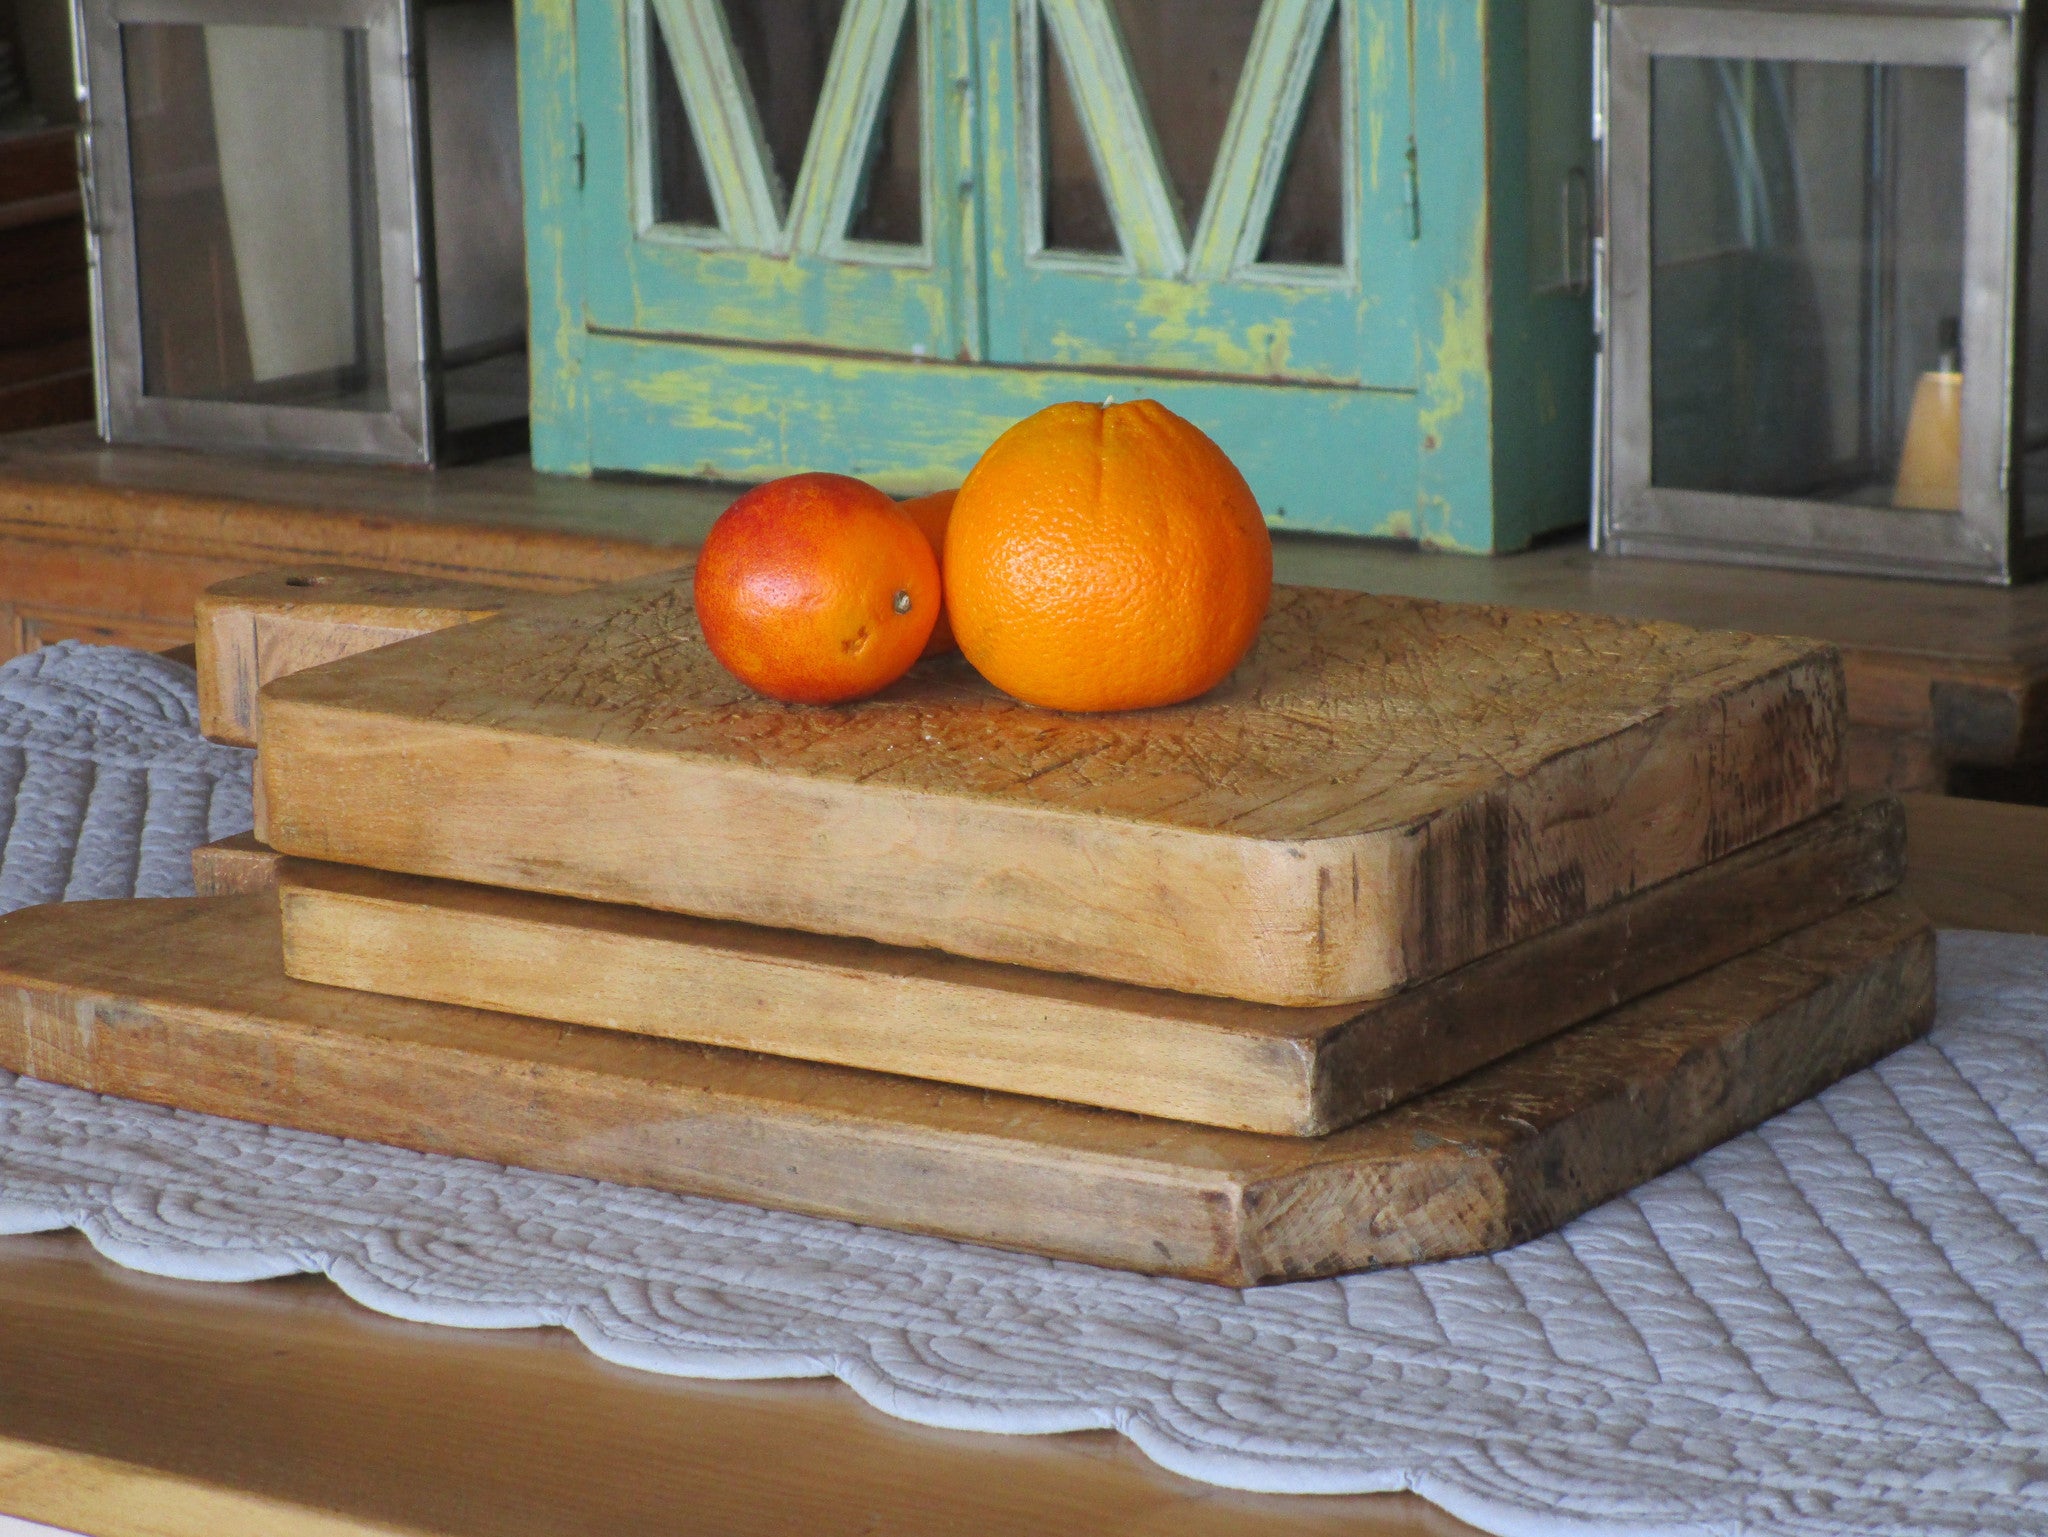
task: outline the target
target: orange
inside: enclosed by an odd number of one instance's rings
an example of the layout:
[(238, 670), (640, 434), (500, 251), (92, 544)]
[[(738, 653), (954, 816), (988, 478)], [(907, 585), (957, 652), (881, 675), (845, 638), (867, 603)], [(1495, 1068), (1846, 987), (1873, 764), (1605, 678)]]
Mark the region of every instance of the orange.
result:
[[(940, 560), (943, 585), (943, 552), (947, 527), (957, 491), (949, 490), (909, 500), (898, 505), (916, 522), (930, 544), (935, 558)], [(925, 658), (958, 650), (942, 599), (939, 615), (922, 653)]]
[(714, 524), (699, 555), (694, 578), (695, 609), (706, 641), (716, 658), (741, 681), (762, 694), (791, 703), (836, 704), (872, 694), (900, 677), (918, 658), (940, 611), (941, 587), (937, 561), (920, 527), (885, 494), (858, 480), (834, 474), (802, 474), (756, 486), (733, 503)]
[(1272, 547), (1256, 501), (1232, 461), (1199, 429), (1153, 401), (1102, 406), (1080, 403), (1055, 404), (1010, 428), (982, 455), (957, 494), (946, 538), (944, 564), (948, 614), (962, 653), (991, 683), (1029, 704), (1070, 711), (1122, 710), (1175, 704), (1208, 691), (1230, 673), (1253, 643), (1267, 608), (1272, 578)]

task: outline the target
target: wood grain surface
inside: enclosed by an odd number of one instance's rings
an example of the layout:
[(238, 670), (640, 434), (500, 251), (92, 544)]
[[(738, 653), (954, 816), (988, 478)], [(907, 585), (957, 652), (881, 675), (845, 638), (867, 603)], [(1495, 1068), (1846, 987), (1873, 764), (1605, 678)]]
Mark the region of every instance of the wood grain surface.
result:
[(1903, 872), (1904, 820), (1892, 799), (1859, 802), (1373, 1004), (1297, 1009), (1168, 992), (876, 944), (298, 860), (284, 861), (281, 888), (285, 972), (301, 980), (802, 1058), (1253, 1131), (1318, 1136), (1429, 1089), (1543, 1037), (1891, 889)]
[(428, 1537), (1231, 1537), (1471, 1537), (1475, 1530), (1411, 1496), (1258, 1496), (1196, 1483), (1160, 1469), (1114, 1431), (1009, 1436), (931, 1429), (882, 1414), (835, 1381), (722, 1382), (680, 1379), (602, 1363), (562, 1329), (467, 1330), (408, 1323), (358, 1307), (318, 1276), (227, 1285), (162, 1279), (118, 1267), (71, 1234), (0, 1239), (0, 1510), (100, 1537)]
[(1941, 789), (1951, 765), (2037, 762), (2048, 749), (2048, 583), (1996, 588), (1720, 565), (1708, 562), (1618, 558), (1564, 545), (1482, 562), (1337, 538), (1276, 539), (1277, 580), (1632, 618), (1769, 633), (1788, 631), (1831, 641), (1843, 650), (1851, 726), (1849, 770), (1853, 788)]
[[(192, 602), (209, 583), (282, 562), (328, 561), (533, 587), (589, 584), (682, 564), (732, 494), (719, 487), (538, 476), (524, 458), (436, 469), (302, 463), (101, 443), (89, 424), (0, 437), (0, 653), (70, 636), (156, 649), (192, 639)], [(1855, 788), (1941, 789), (1952, 763), (2032, 763), (2048, 750), (2048, 583), (1993, 588), (1600, 556), (1566, 544), (1488, 560), (1366, 541), (1277, 532), (1276, 573), (1283, 582), (1817, 637), (1843, 648), (1851, 723), (1848, 769)]]
[[(1111, 1431), (1041, 1437), (995, 1437), (932, 1430), (885, 1417), (831, 1382), (705, 1383), (633, 1373), (593, 1360), (560, 1330), (460, 1331), (405, 1324), (358, 1308), (316, 1277), (228, 1286), (145, 1277), (100, 1258), (75, 1234), (0, 1239), (0, 1430), (18, 1477), (0, 1476), (0, 1509), (104, 1537), (215, 1537), (238, 1509), (279, 1537), (325, 1537), (330, 1519), (458, 1537), (545, 1537), (600, 1532), (626, 1537), (673, 1533), (679, 1509), (708, 1537), (949, 1537), (955, 1533), (1211, 1537), (1470, 1537), (1474, 1530), (1409, 1494), (1342, 1498), (1244, 1495), (1196, 1484), (1157, 1469)], [(2048, 934), (2048, 809), (1910, 797), (1907, 890), (1942, 925), (1975, 923), (1990, 891), (1998, 926)], [(1958, 619), (1958, 637), (1982, 635)]]
[(1909, 828), (1907, 894), (1938, 926), (2022, 933), (2048, 933), (2048, 807), (1999, 804), (1928, 795), (1901, 797)]
[(200, 596), (195, 608), (198, 687), (201, 731), (213, 740), (244, 746), (256, 746), (258, 689), (272, 679), (422, 634), (495, 616), (520, 595), (516, 590), (437, 577), (338, 566), (306, 565), (279, 568), (215, 584)]
[(422, 472), (414, 467), (324, 464), (101, 443), (86, 425), (0, 437), (0, 650), (10, 654), (68, 636), (155, 650), (194, 639), (194, 603), (210, 584), (280, 565), (318, 561), (555, 591), (683, 565), (730, 493), (693, 487), (604, 484), (535, 475), (524, 459)]
[(195, 895), (203, 897), (275, 891), (281, 857), (256, 839), (253, 833), (245, 833), (196, 847), (192, 856)]
[(261, 836), (283, 854), (883, 941), (1178, 990), (1296, 1006), (1380, 997), (1734, 851), (1839, 802), (1843, 724), (1840, 658), (1813, 643), (1307, 589), (1279, 590), (1257, 647), (1230, 680), (1200, 701), (1166, 710), (1086, 717), (1029, 709), (990, 689), (960, 658), (935, 659), (871, 700), (840, 708), (786, 706), (754, 696), (715, 663), (696, 628), (687, 577), (665, 574), (534, 605), (283, 678), (262, 690)]
[(262, 896), (52, 905), (0, 918), (0, 1068), (88, 1089), (246, 1119), (825, 1215), (1154, 1273), (1244, 1285), (1490, 1250), (1525, 1240), (1750, 1125), (1915, 1037), (1932, 1021), (1933, 941), (1923, 918), (1897, 897), (1883, 897), (1576, 1028), (1345, 1131), (1315, 1140), (1264, 1136), (296, 982), (283, 976), (276, 904)]

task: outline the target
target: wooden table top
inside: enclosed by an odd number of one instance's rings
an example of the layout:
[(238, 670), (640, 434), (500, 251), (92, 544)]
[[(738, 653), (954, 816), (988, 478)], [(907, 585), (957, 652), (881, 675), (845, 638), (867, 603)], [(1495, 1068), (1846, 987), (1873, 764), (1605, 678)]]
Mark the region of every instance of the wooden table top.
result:
[[(502, 581), (530, 575), (540, 584), (613, 579), (675, 565), (696, 547), (736, 492), (734, 487), (633, 477), (585, 479), (536, 473), (522, 456), (439, 469), (311, 463), (100, 442), (90, 422), (0, 437), (0, 538), (90, 537), (182, 555), (235, 553), (260, 565), (317, 558)], [(1392, 542), (1286, 532), (1275, 536), (1277, 582), (1670, 621), (1766, 634), (1803, 633), (1834, 642), (1851, 653), (1927, 659), (1946, 677), (2036, 678), (2048, 673), (2048, 582), (2009, 587), (1842, 576), (1641, 558), (1602, 559), (1573, 538), (1509, 557), (1477, 558), (1408, 549)]]
[[(0, 1511), (101, 1537), (317, 1537), (381, 1532), (493, 1537), (570, 1533), (817, 1534), (1011, 1533), (1442, 1537), (1473, 1531), (1413, 1496), (1264, 1497), (1220, 1491), (1162, 1472), (1111, 1432), (1013, 1438), (927, 1430), (882, 1416), (834, 1381), (720, 1384), (661, 1378), (599, 1363), (561, 1331), (470, 1332), (401, 1323), (360, 1309), (314, 1277), (225, 1286), (165, 1281), (120, 1270), (69, 1234), (0, 1240)], [(1940, 925), (2048, 933), (2048, 809), (1911, 797), (1908, 891)]]
[[(730, 486), (616, 477), (591, 480), (536, 474), (522, 457), (437, 469), (304, 463), (99, 442), (90, 423), (0, 436), (0, 655), (69, 636), (161, 649), (189, 641), (194, 600), (207, 585), (281, 563), (327, 562), (533, 588), (576, 586), (671, 568), (685, 561), (734, 494)], [(1797, 631), (1841, 646), (1848, 675), (1852, 782), (1863, 788), (1943, 788), (1952, 778), (2038, 795), (2048, 780), (2048, 582), (2008, 588), (1769, 570), (1691, 562), (1595, 556), (1574, 539), (1498, 559), (1425, 552), (1379, 542), (1281, 531), (1275, 539), (1275, 577), (1285, 583), (1676, 622), (1773, 634)]]

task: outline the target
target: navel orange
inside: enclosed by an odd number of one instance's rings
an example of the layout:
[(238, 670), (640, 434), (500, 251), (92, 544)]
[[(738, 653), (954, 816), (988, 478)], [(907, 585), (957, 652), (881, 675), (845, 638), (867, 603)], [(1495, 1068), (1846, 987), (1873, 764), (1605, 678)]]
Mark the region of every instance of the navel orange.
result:
[[(949, 490), (909, 500), (898, 505), (916, 522), (930, 544), (935, 558), (940, 561), (943, 587), (943, 554), (946, 531), (957, 491)], [(924, 658), (958, 650), (942, 598), (940, 612), (922, 652)]]
[(1070, 711), (1124, 710), (1173, 704), (1206, 692), (1230, 673), (1251, 646), (1266, 611), (1272, 579), (1272, 547), (1256, 501), (1232, 461), (1200, 430), (1156, 402), (1141, 400), (1103, 407), (1078, 402), (1054, 405), (1011, 427), (982, 455), (957, 494), (946, 538), (944, 565), (948, 614), (962, 653), (991, 683), (1027, 703)]
[(802, 474), (756, 486), (733, 503), (714, 524), (697, 559), (693, 597), (702, 632), (715, 657), (740, 680), (760, 693), (792, 703), (833, 704), (870, 695), (899, 678), (918, 658), (939, 613), (941, 590), (937, 561), (919, 525), (884, 493), (854, 478), (830, 474)]

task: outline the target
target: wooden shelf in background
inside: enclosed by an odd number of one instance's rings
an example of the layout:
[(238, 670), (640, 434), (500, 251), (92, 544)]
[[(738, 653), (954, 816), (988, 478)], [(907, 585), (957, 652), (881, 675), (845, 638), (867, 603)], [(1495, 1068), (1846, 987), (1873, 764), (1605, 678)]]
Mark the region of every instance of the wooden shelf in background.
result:
[(1902, 796), (1908, 827), (1907, 876), (1901, 889), (1938, 927), (1979, 929), (2019, 933), (2048, 933), (2048, 808), (1923, 795)]
[[(81, 424), (0, 437), (0, 656), (69, 636), (157, 648), (192, 638), (192, 606), (206, 585), (273, 566), (317, 561), (531, 588), (573, 587), (682, 565), (733, 492), (691, 483), (580, 480), (538, 475), (521, 459), (431, 471), (301, 463), (160, 449), (107, 447)], [(2048, 798), (2048, 584), (2006, 589), (1599, 557), (1572, 543), (1500, 558), (1442, 555), (1336, 538), (1282, 534), (1276, 540), (1276, 575), (1288, 582), (1818, 637), (1843, 647), (1849, 683), (1851, 777), (1854, 786)]]
[(158, 650), (194, 639), (193, 609), (202, 591), (217, 582), (282, 565), (334, 563), (534, 589), (568, 589), (683, 565), (727, 497), (695, 487), (599, 484), (539, 477), (521, 463), (500, 462), (441, 471), (293, 463), (162, 449), (111, 448), (81, 425), (0, 438), (0, 658), (67, 636)]

